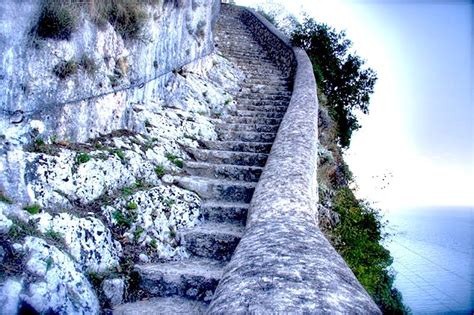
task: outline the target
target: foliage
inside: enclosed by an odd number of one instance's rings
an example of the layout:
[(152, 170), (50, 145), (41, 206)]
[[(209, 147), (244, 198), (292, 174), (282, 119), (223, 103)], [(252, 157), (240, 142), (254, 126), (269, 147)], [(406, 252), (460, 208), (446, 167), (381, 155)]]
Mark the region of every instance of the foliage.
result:
[(134, 202), (130, 201), (132, 202), (129, 202), (126, 206), (127, 210), (134, 210), (138, 208), (138, 205)]
[(166, 153), (166, 158), (172, 163), (178, 167), (181, 168), (183, 168), (184, 165), (183, 161), (173, 154), (169, 153), (167, 155)]
[(370, 96), (374, 90), (374, 86), (377, 79), (375, 71), (370, 68), (363, 68), (364, 62), (359, 56), (348, 52), (352, 44), (346, 37), (345, 32), (337, 32), (325, 24), (317, 23), (313, 18), (306, 18), (302, 24), (297, 25), (292, 34), (292, 40), (294, 45), (304, 48), (308, 54), (313, 64), (313, 69), (318, 85), (326, 96), (331, 115), (337, 124), (339, 144), (345, 149), (349, 146), (353, 131), (361, 128), (355, 115), (355, 111), (358, 110), (367, 115)]
[(96, 20), (100, 24), (106, 21), (113, 25), (117, 32), (121, 34), (124, 39), (135, 39), (139, 38), (140, 33), (147, 19), (147, 15), (142, 3), (145, 1), (115, 0), (105, 0), (98, 3), (99, 8), (98, 13), (96, 16)]
[(164, 166), (162, 165), (157, 165), (155, 168), (155, 172), (158, 177), (161, 178), (166, 174), (166, 170)]
[(78, 164), (82, 164), (87, 162), (90, 161), (90, 155), (86, 153), (79, 153), (76, 157), (76, 161)]
[(34, 31), (35, 35), (42, 39), (50, 38), (58, 40), (68, 40), (77, 26), (77, 14), (74, 12), (72, 4), (65, 1), (57, 0), (44, 0), (41, 8), (41, 12)]
[(24, 210), (33, 215), (38, 214), (40, 212), (41, 208), (41, 206), (37, 204), (32, 204), (34, 205), (30, 205), (23, 207), (23, 211)]
[(126, 157), (125, 158), (125, 154), (123, 150), (119, 149), (115, 149), (114, 151), (113, 149), (113, 153), (121, 160), (124, 161)]
[(77, 73), (78, 69), (78, 63), (73, 60), (69, 60), (67, 61), (62, 61), (57, 64), (56, 65), (53, 70), (54, 74), (61, 79), (64, 79), (68, 77)]
[(79, 64), (89, 75), (93, 75), (98, 69), (98, 67), (94, 59), (86, 54), (83, 54), (80, 59)]
[(393, 271), (389, 268), (393, 260), (388, 250), (383, 247), (380, 243), (384, 238), (382, 230), (384, 226), (381, 216), (377, 209), (372, 208), (367, 202), (361, 201), (356, 199), (352, 191), (348, 187), (338, 190), (334, 199), (334, 209), (340, 216), (340, 224), (332, 231), (335, 242), (335, 247), (353, 271), (357, 278), (384, 313), (397, 314), (407, 313), (407, 310), (403, 304), (401, 295), (398, 290), (393, 287), (394, 276)]
[(130, 228), (133, 222), (132, 221), (131, 217), (125, 215), (120, 211), (118, 210), (112, 213), (112, 215), (113, 219), (116, 221), (117, 225), (122, 226), (126, 226), (124, 227)]

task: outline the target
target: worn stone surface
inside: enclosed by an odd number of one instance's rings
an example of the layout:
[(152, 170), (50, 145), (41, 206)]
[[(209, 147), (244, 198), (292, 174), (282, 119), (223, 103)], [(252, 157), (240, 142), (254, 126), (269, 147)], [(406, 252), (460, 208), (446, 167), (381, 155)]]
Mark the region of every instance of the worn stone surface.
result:
[(107, 279), (103, 281), (102, 286), (102, 290), (112, 306), (118, 305), (122, 303), (123, 302), (123, 298), (125, 286), (124, 280), (120, 278), (115, 278), (117, 279)]
[(165, 297), (163, 298), (155, 298), (134, 303), (120, 305), (114, 308), (113, 313), (115, 315), (135, 315), (174, 314), (204, 314), (207, 307), (207, 303), (176, 297)]
[[(316, 139), (318, 139), (318, 103), (316, 93), (316, 85), (310, 61), (304, 51), (287, 46), (283, 48), (295, 54), (297, 65), (292, 98), (253, 196), (247, 220), (246, 231), (224, 273), (208, 310), (210, 314), (231, 313), (256, 313), (293, 312), (322, 313), (331, 312), (368, 314), (380, 312), (344, 261), (318, 229), (317, 210), (318, 193), (316, 178), (318, 148)], [(263, 26), (254, 26), (261, 19), (249, 12), (245, 12), (241, 16), (248, 21), (249, 27), (257, 33)], [(279, 36), (273, 36), (274, 40), (280, 42)]]
[(51, 214), (46, 212), (33, 216), (32, 220), (36, 222), (39, 232), (46, 233), (56, 232), (65, 242), (67, 248), (67, 252), (88, 272), (102, 272), (113, 269), (119, 265), (119, 259), (122, 253), (122, 249), (120, 243), (112, 238), (111, 232), (108, 227), (98, 219), (93, 217), (79, 218), (67, 213)]
[(176, 232), (183, 228), (194, 226), (198, 222), (200, 203), (200, 198), (195, 194), (175, 186), (159, 186), (148, 190), (140, 191), (127, 198), (118, 200), (114, 204), (103, 207), (103, 212), (112, 225), (119, 225), (124, 224), (117, 220), (119, 212), (125, 218), (130, 218), (130, 226), (123, 235), (131, 242), (135, 242), (137, 246), (145, 247), (153, 243), (154, 251), (159, 258), (183, 257), (187, 257), (188, 255), (183, 247), (178, 244)]
[[(25, 253), (23, 233), (32, 234), (49, 241), (53, 238), (65, 243), (53, 253), (71, 259), (78, 275), (66, 269), (67, 276), (62, 276), (52, 285), (37, 284), (34, 277), (26, 276), (20, 267), (8, 270), (13, 275), (6, 280), (22, 279), (22, 293), (31, 295), (34, 310), (41, 311), (39, 294), (53, 298), (54, 303), (66, 305), (75, 298), (76, 291), (66, 290), (71, 274), (82, 277), (85, 286), (91, 286), (84, 274), (91, 273), (105, 279), (99, 295), (113, 304), (124, 303), (117, 297), (131, 298), (128, 278), (123, 289), (108, 278), (126, 270), (120, 263), (124, 261), (129, 264), (141, 262), (152, 262), (189, 257), (189, 253), (181, 242), (179, 230), (192, 227), (199, 222), (201, 200), (196, 194), (173, 185), (176, 176), (183, 173), (180, 162), (190, 157), (183, 147), (198, 147), (201, 141), (217, 141), (216, 125), (222, 123), (221, 119), (235, 110), (232, 93), (238, 90), (242, 74), (229, 60), (217, 55), (212, 55), (186, 67), (171, 80), (163, 96), (147, 103), (132, 104), (134, 132), (124, 130), (100, 137), (90, 142), (76, 144), (62, 139), (44, 139), (46, 127), (40, 119), (32, 122), (36, 135), (46, 142), (35, 149), (18, 146), (4, 138), (0, 138), (0, 191), (14, 201), (12, 205), (0, 202), (0, 224), (3, 233), (15, 228), (17, 239), (5, 239), (6, 243), (18, 255)], [(31, 251), (43, 252), (46, 245), (38, 241), (31, 244)], [(39, 213), (31, 215), (22, 207), (39, 204)], [(213, 288), (204, 292), (208, 300), (217, 284), (215, 280)], [(35, 265), (41, 274), (46, 272), (44, 266), (39, 263)], [(31, 285), (37, 289), (32, 294), (28, 293)], [(55, 263), (44, 257), (47, 266)], [(58, 313), (74, 313), (67, 308)], [(85, 300), (92, 301), (86, 291)], [(52, 310), (57, 306), (44, 304)], [(2, 293), (0, 299), (10, 299)]]
[[(0, 3), (0, 91), (0, 124), (2, 132), (10, 141), (22, 143), (30, 140), (31, 120), (36, 119), (44, 122), (46, 136), (56, 135), (69, 140), (80, 141), (119, 129), (132, 128), (133, 112), (129, 106), (133, 103), (143, 103), (163, 94), (169, 79), (173, 77), (171, 71), (212, 52), (214, 46), (213, 41), (212, 22), (219, 12), (219, 1), (180, 1), (178, 5), (173, 1), (162, 1), (152, 5), (143, 5), (147, 20), (138, 39), (124, 39), (109, 22), (99, 28), (88, 15), (86, 9), (77, 13), (78, 26), (69, 40), (34, 39), (30, 30), (35, 26), (41, 6), (41, 1), (29, 0), (25, 1), (5, 0)], [(67, 61), (72, 61), (79, 65), (78, 72), (63, 79), (54, 75), (54, 66)], [(84, 55), (94, 61), (96, 70), (91, 73), (81, 67), (80, 62)], [(79, 100), (104, 93), (110, 93), (99, 98)], [(151, 81), (164, 73), (169, 73)]]
[(12, 279), (8, 279), (8, 280), (1, 284), (0, 285), (0, 314), (15, 314), (18, 312), (20, 300), (20, 294), (23, 288), (22, 281)]
[(23, 287), (20, 296), (20, 302), (25, 302), (38, 312), (42, 313), (53, 312), (63, 314), (79, 314), (83, 313), (94, 314), (99, 314), (99, 304), (94, 291), (82, 272), (70, 257), (59, 250), (54, 246), (47, 244), (44, 240), (34, 237), (26, 237), (22, 249), (25, 256), (25, 270), (33, 280), (28, 281)]

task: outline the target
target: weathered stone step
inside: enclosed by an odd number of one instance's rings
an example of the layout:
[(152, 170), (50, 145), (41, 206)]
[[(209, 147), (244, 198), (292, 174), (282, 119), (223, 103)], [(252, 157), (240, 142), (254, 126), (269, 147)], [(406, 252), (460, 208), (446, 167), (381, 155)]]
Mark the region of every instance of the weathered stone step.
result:
[(241, 98), (243, 99), (236, 98), (237, 104), (245, 106), (247, 105), (260, 106), (281, 106), (288, 107), (289, 103), (289, 100), (267, 100), (259, 98), (251, 98), (253, 99), (245, 98)]
[(287, 106), (275, 105), (249, 105), (237, 104), (237, 106), (236, 106), (238, 110), (249, 111), (258, 111), (277, 112), (286, 112), (287, 108)]
[(252, 182), (236, 181), (217, 179), (213, 179), (195, 176), (191, 176), (187, 177), (181, 177), (177, 178), (177, 182), (180, 187), (193, 191), (199, 195), (202, 198), (206, 200), (211, 200), (231, 202), (242, 202), (246, 203), (250, 202), (252, 196), (256, 185), (256, 183)]
[(289, 77), (286, 76), (282, 74), (276, 75), (278, 74), (276, 74), (272, 77), (270, 76), (263, 77), (261, 73), (257, 73), (245, 72), (246, 78), (246, 82), (255, 82), (268, 80), (267, 81), (275, 80), (273, 77), (278, 75), (278, 79), (281, 80), (290, 81)]
[(247, 62), (251, 64), (258, 65), (262, 62), (264, 62), (270, 64), (271, 64), (276, 67), (271, 59), (265, 55), (260, 55), (258, 56), (252, 57), (252, 58), (244, 56), (237, 57), (235, 56), (227, 56), (227, 58), (234, 62)]
[(214, 178), (243, 181), (249, 181), (254, 182), (258, 181), (263, 169), (262, 167), (247, 166), (224, 164), (215, 164), (204, 162), (199, 162), (185, 161), (184, 169), (186, 174), (194, 176)]
[(256, 77), (248, 78), (248, 77), (244, 80), (244, 84), (265, 85), (280, 85), (288, 88), (290, 85), (291, 81), (287, 79), (272, 77), (268, 77), (264, 78), (260, 77)]
[(137, 302), (118, 305), (113, 308), (113, 315), (153, 315), (157, 314), (161, 315), (178, 314), (205, 314), (208, 307), (208, 303), (188, 299), (179, 297), (161, 297), (159, 298), (154, 298)]
[(285, 112), (270, 111), (260, 110), (261, 111), (255, 110), (250, 111), (246, 110), (237, 110), (236, 115), (236, 116), (245, 117), (254, 117), (273, 118), (282, 118), (285, 114)]
[(248, 92), (259, 93), (275, 93), (275, 92), (279, 93), (283, 92), (284, 93), (289, 93), (289, 91), (287, 87), (280, 84), (276, 85), (277, 84), (270, 84), (260, 85), (245, 83), (243, 84), (242, 85), (242, 91), (245, 92), (250, 91)]
[(263, 124), (278, 125), (280, 124), (282, 119), (276, 118), (265, 118), (247, 117), (229, 116), (225, 118), (227, 122), (231, 123), (248, 124)]
[(244, 230), (244, 226), (240, 225), (225, 223), (206, 222), (202, 224), (189, 229), (182, 230), (180, 233), (182, 242), (188, 251), (197, 256), (228, 261), (231, 257), (243, 234)]
[(192, 257), (186, 260), (165, 262), (153, 264), (136, 265), (135, 270), (140, 274), (140, 279), (139, 288), (151, 296), (158, 296), (162, 297), (169, 296), (180, 296), (195, 300), (205, 301), (209, 301), (222, 275), (223, 262), (204, 258)]
[(225, 132), (219, 133), (219, 140), (228, 141), (236, 140), (240, 141), (249, 142), (273, 142), (276, 136), (276, 133), (255, 132), (249, 131), (229, 131)]
[(213, 150), (236, 151), (242, 152), (263, 153), (269, 153), (271, 149), (273, 143), (251, 142), (229, 141), (202, 141), (201, 144), (202, 147)]
[(253, 58), (251, 57), (257, 58), (261, 56), (267, 57), (266, 53), (262, 50), (263, 51), (246, 50), (238, 51), (232, 48), (222, 47), (222, 45), (220, 50), (229, 58), (234, 57), (242, 57)]
[(209, 221), (216, 222), (224, 222), (237, 223), (245, 225), (246, 222), (249, 205), (248, 203), (237, 203), (223, 202), (207, 201), (201, 205), (200, 215), (202, 219)]
[(240, 93), (237, 97), (238, 102), (239, 101), (256, 100), (277, 101), (284, 101), (289, 102), (291, 98), (291, 94), (286, 95), (282, 93), (283, 94), (268, 94), (248, 93)]
[(246, 62), (236, 62), (237, 66), (241, 69), (247, 74), (269, 75), (278, 76), (276, 75), (281, 75), (281, 70), (274, 66), (270, 63), (262, 63), (261, 61), (259, 65), (251, 64), (250, 64)]
[(278, 131), (279, 125), (275, 125), (255, 124), (221, 124), (217, 125), (219, 131), (221, 130), (226, 131), (224, 130), (233, 131), (245, 131), (264, 132), (275, 133)]
[(268, 154), (261, 153), (245, 152), (230, 151), (218, 150), (199, 149), (193, 148), (187, 148), (186, 151), (197, 160), (200, 161), (212, 163), (231, 164), (237, 165), (256, 166), (263, 166), (265, 165)]

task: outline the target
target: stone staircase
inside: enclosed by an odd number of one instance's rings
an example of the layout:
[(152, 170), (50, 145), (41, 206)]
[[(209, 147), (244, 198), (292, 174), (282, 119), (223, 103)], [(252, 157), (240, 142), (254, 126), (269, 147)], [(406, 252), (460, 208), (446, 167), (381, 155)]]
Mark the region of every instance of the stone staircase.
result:
[(239, 11), (231, 6), (222, 5), (221, 14), (216, 27), (218, 48), (224, 56), (240, 67), (246, 76), (241, 92), (235, 96), (238, 106), (234, 115), (223, 118), (224, 122), (218, 125), (219, 140), (215, 141), (203, 141), (198, 149), (187, 149), (192, 160), (185, 161), (184, 170), (185, 175), (177, 179), (180, 186), (198, 193), (203, 200), (201, 212), (202, 218), (200, 225), (180, 232), (182, 242), (191, 254), (189, 259), (182, 261), (175, 261), (135, 266), (141, 277), (140, 288), (150, 299), (118, 306), (114, 308), (114, 314), (179, 313), (204, 313), (222, 274), (223, 268), (230, 259), (244, 231), (247, 213), (253, 192), (261, 174), (280, 123), (290, 100), (289, 79), (283, 75), (238, 17)]

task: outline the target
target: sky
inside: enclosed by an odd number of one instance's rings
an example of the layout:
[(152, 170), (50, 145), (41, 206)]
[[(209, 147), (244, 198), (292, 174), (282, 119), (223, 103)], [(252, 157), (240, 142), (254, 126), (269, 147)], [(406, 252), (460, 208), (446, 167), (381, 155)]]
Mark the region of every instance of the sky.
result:
[[(357, 195), (369, 200), (379, 207), (390, 210), (435, 206), (474, 206), (474, 152), (473, 39), (474, 35), (473, 16), (473, 2), (469, 0), (340, 0), (275, 0), (276, 3), (283, 3), (289, 11), (297, 15), (303, 12), (339, 30), (345, 30), (355, 50), (378, 75), (375, 91), (371, 99), (369, 115), (359, 116), (362, 128), (353, 135), (351, 146), (346, 155), (346, 160), (355, 176), (358, 188)], [(238, 4), (253, 5), (270, 1), (259, 1), (237, 0)]]

